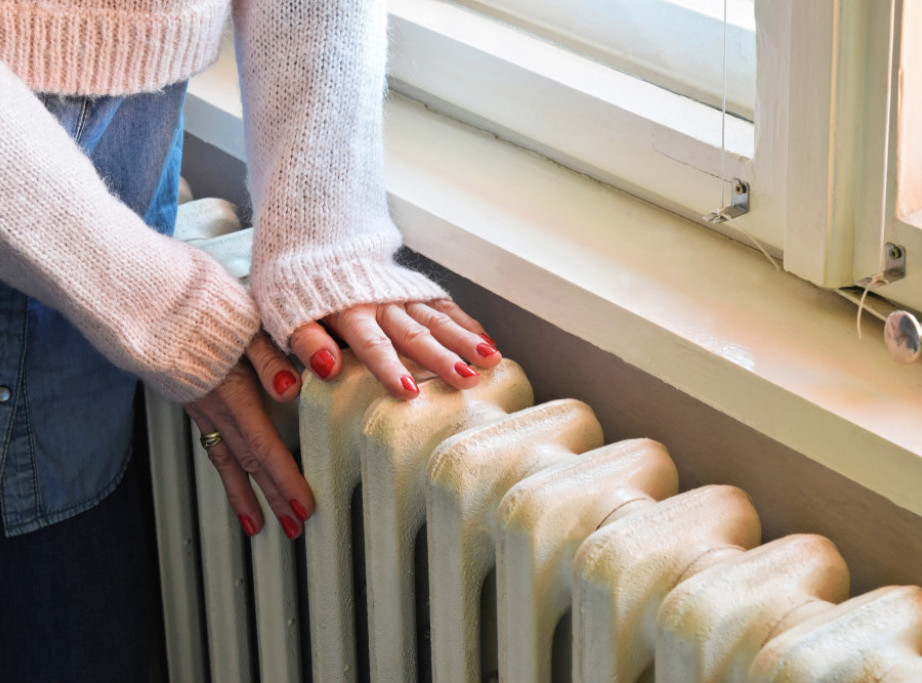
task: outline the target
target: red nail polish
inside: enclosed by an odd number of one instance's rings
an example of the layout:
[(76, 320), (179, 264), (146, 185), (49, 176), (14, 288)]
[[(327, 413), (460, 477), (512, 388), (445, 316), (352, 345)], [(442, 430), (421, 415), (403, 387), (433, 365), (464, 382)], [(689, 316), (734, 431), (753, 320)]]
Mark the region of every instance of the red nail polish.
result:
[(495, 347), (485, 343), (481, 343), (476, 346), (477, 353), (483, 357), (488, 357), (493, 355), (498, 352)]
[(417, 384), (411, 376), (408, 375), (401, 378), (401, 383), (404, 388), (408, 391), (415, 393), (419, 393), (419, 389)]
[(335, 364), (335, 359), (332, 353), (326, 349), (321, 349), (313, 354), (310, 360), (310, 365), (315, 374), (322, 379), (326, 379), (332, 371)]
[(297, 380), (294, 374), (286, 370), (283, 370), (276, 374), (273, 380), (273, 385), (277, 394), (282, 394), (292, 386), (296, 384)]
[(497, 346), (495, 341), (485, 333), (481, 333), (479, 336), (484, 339), (487, 343), (495, 347)]
[(292, 509), (299, 520), (303, 522), (307, 520), (309, 516), (306, 509), (295, 499), (291, 499), (289, 503)]
[(254, 537), (258, 532), (257, 528), (253, 520), (249, 516), (241, 513), (238, 517), (242, 527), (245, 533), (248, 537)]
[(455, 364), (454, 368), (457, 373), (461, 376), (467, 378), (474, 377), (480, 375), (475, 370), (464, 363), (459, 361)]
[(294, 521), (288, 516), (281, 516), (279, 519), (284, 532), (289, 539), (293, 539), (298, 536), (299, 531), (298, 527)]

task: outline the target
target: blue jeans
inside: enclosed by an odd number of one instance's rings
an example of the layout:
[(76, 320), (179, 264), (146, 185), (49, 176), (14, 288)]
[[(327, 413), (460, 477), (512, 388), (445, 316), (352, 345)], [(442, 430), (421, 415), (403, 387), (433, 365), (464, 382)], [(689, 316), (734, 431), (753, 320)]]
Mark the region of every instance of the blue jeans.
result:
[[(0, 283), (0, 536), (0, 682), (39, 681), (145, 681), (147, 669), (150, 535), (146, 533), (137, 480), (130, 465), (133, 436), (133, 403), (138, 380), (104, 359), (61, 314)], [(81, 147), (111, 191), (155, 229), (170, 235), (175, 221), (182, 138), (182, 111), (185, 83), (155, 93), (121, 97), (84, 98), (40, 96), (47, 108)]]

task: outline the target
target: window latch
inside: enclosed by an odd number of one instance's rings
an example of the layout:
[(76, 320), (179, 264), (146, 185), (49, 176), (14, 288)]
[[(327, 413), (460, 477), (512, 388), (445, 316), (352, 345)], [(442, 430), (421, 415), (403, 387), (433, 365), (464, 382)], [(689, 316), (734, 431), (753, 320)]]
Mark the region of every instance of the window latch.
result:
[(748, 213), (750, 209), (750, 188), (748, 183), (738, 178), (731, 178), (731, 204), (718, 210), (705, 215), (703, 219), (708, 222), (714, 224), (719, 224)]

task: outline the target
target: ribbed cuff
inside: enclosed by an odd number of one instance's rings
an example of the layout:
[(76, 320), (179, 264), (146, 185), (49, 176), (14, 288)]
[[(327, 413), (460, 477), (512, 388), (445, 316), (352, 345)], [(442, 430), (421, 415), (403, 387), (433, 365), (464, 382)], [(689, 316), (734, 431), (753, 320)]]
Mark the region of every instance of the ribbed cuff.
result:
[(71, 95), (117, 95), (156, 90), (186, 78), (203, 69), (215, 59), (220, 47), (222, 31), (227, 19), (229, 3), (224, 0), (200, 0), (194, 12), (183, 6), (174, 13), (133, 12), (117, 9), (79, 7), (73, 11), (65, 10), (63, 4), (54, 7), (37, 3), (8, 3), (0, 1), (0, 59), (34, 91)]
[(448, 296), (443, 289), (420, 273), (398, 265), (388, 256), (384, 260), (368, 255), (381, 253), (381, 249), (369, 248), (368, 241), (361, 241), (322, 256), (303, 256), (260, 263), (251, 274), (251, 290), (259, 308), (263, 326), (281, 349), (288, 352), (290, 336), (300, 326), (359, 304), (427, 301)]
[(195, 254), (196, 270), (201, 278), (198, 283), (199, 296), (187, 303), (186, 310), (178, 310), (170, 319), (176, 322), (157, 331), (161, 343), (153, 360), (153, 371), (140, 373), (142, 380), (149, 386), (171, 400), (187, 403), (202, 397), (218, 385), (241, 358), (248, 344), (260, 327), (259, 316), (255, 303), (249, 293), (214, 260), (204, 252)]

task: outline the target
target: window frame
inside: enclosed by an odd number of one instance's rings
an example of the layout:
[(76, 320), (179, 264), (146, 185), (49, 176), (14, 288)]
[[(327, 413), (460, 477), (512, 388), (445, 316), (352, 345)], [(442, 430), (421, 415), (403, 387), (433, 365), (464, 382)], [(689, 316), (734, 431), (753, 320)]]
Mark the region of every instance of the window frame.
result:
[[(736, 221), (783, 261), (784, 269), (812, 283), (830, 289), (847, 287), (881, 269), (880, 224), (885, 224), (886, 240), (907, 245), (910, 270), (922, 252), (922, 231), (896, 217), (895, 136), (886, 137), (895, 126), (897, 87), (887, 99), (887, 69), (899, 69), (888, 48), (891, 5), (898, 18), (902, 0), (883, 2), (832, 0), (756, 0), (757, 76), (755, 124), (728, 117), (724, 179), (739, 177), (751, 185), (751, 212)], [(749, 238), (732, 226), (706, 224), (702, 217), (718, 207), (720, 158), (719, 111), (624, 75), (470, 10), (441, 0), (388, 0), (391, 30), (389, 76), (390, 88), (452, 118), (484, 130), (745, 243)], [(916, 297), (909, 279), (886, 287), (884, 295), (922, 309), (922, 294)], [(886, 198), (881, 201), (881, 178), (887, 178)]]

